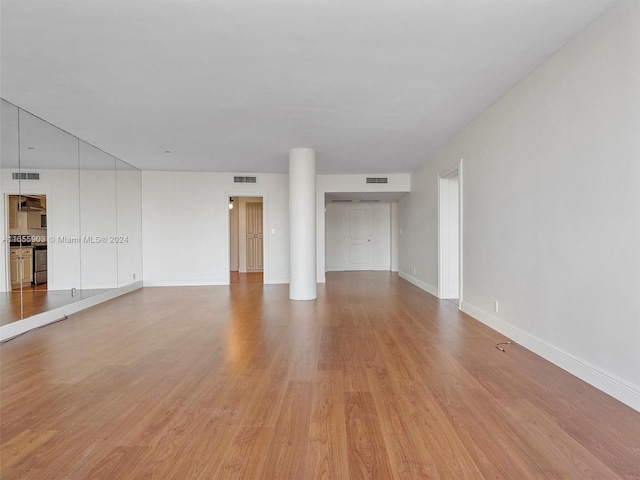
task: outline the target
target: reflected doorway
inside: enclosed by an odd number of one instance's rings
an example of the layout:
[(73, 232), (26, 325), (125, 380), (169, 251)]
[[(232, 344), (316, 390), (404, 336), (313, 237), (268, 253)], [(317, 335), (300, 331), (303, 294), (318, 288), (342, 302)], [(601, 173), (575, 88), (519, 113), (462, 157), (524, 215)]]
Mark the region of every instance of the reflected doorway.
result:
[(8, 290), (0, 303), (0, 310), (3, 325), (43, 311), (47, 310), (48, 269), (47, 248), (48, 239), (47, 232), (47, 196), (43, 194), (9, 194), (6, 198), (8, 225), (6, 237), (9, 241), (7, 269), (5, 273), (8, 283)]
[(264, 228), (263, 197), (238, 196), (229, 196), (229, 224), (230, 284), (255, 283), (263, 283), (264, 257)]

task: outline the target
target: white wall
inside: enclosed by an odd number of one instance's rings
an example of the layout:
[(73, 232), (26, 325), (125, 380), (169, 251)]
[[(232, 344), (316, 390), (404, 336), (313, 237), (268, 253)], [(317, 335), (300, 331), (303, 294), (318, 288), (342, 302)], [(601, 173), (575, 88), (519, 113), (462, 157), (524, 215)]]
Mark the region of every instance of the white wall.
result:
[(373, 270), (382, 270), (391, 271), (391, 212), (390, 203), (379, 203), (372, 205), (374, 230), (373, 241)]
[[(463, 199), (463, 309), (548, 359), (640, 410), (640, 28), (640, 2), (618, 3), (452, 139), (412, 175), (412, 193), (401, 199), (401, 242), (400, 269), (406, 277), (412, 276), (425, 285), (437, 288), (437, 175), (464, 159), (461, 180)], [(500, 302), (499, 313), (491, 310), (494, 299)]]
[(317, 270), (318, 282), (325, 283), (325, 194), (343, 192), (357, 193), (361, 192), (365, 193), (370, 192), (409, 192), (411, 189), (411, 174), (375, 174), (375, 176), (388, 177), (388, 184), (367, 184), (366, 179), (369, 175), (317, 175), (316, 180), (316, 212), (317, 224), (316, 228), (317, 262)]
[[(168, 172), (144, 171), (143, 176), (143, 256), (145, 285), (185, 285), (228, 284), (229, 223), (228, 199), (230, 195), (263, 197), (265, 226), (264, 283), (289, 283), (288, 176), (283, 174), (257, 174), (257, 184), (234, 184), (232, 173), (192, 172)], [(410, 174), (389, 174), (389, 184), (365, 184), (366, 175), (317, 175), (317, 225), (318, 281), (325, 282), (325, 236), (324, 197), (326, 192), (408, 192), (410, 188)], [(211, 206), (206, 212), (203, 206)]]
[(288, 175), (276, 174), (257, 174), (257, 184), (233, 184), (233, 174), (204, 172), (168, 172), (144, 171), (143, 176), (143, 245), (144, 285), (220, 285), (229, 283), (229, 218), (228, 199), (230, 195), (263, 197), (265, 229), (264, 283), (287, 283), (289, 278), (288, 185)]
[(344, 238), (344, 209), (342, 205), (330, 203), (326, 205), (325, 214), (325, 259), (327, 271), (340, 271), (344, 270), (345, 257)]

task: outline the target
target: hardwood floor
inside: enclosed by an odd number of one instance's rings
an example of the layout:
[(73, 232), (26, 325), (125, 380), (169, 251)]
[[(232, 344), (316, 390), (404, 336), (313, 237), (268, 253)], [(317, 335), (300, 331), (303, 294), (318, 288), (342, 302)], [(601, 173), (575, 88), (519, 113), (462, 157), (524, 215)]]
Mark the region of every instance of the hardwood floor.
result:
[(233, 285), (244, 283), (263, 283), (263, 272), (252, 272), (240, 273), (236, 271), (230, 271), (230, 284)]
[(438, 300), (388, 272), (330, 273), (315, 302), (288, 301), (288, 286), (251, 283), (220, 287), (145, 288), (71, 316), (66, 320), (29, 333), (1, 345), (1, 479), (44, 479), (237, 479), (640, 479), (640, 414), (516, 345), (507, 345), (504, 354), (493, 347), (505, 338), (458, 311), (452, 303)]

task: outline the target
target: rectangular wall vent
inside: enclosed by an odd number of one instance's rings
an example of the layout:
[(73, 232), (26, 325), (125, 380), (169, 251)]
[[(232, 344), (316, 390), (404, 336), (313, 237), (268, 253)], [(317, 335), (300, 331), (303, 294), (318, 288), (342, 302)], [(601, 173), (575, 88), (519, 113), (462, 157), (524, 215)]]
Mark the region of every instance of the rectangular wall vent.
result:
[(39, 173), (31, 172), (13, 172), (11, 177), (15, 180), (38, 180), (41, 178), (40, 177)]
[(253, 176), (234, 176), (234, 183), (256, 183), (257, 179), (257, 177)]
[(371, 184), (387, 184), (388, 182), (388, 178), (386, 177), (367, 177), (366, 179), (366, 183)]

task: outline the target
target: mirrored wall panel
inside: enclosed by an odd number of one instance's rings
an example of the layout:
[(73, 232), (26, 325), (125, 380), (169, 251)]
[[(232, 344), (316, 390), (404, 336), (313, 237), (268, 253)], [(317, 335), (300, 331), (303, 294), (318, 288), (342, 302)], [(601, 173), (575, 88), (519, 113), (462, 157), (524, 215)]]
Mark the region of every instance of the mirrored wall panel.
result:
[(3, 247), (0, 257), (0, 324), (7, 324), (139, 281), (142, 277), (141, 230), (141, 172), (125, 162), (33, 115), (8, 102), (1, 100), (1, 124), (0, 192), (2, 200)]
[(120, 160), (116, 160), (116, 200), (117, 204), (116, 217), (116, 239), (118, 258), (118, 286), (122, 287), (142, 279), (142, 252), (141, 248), (142, 242), (142, 184), (141, 171)]
[(117, 245), (116, 241), (117, 225), (116, 176), (116, 162), (114, 157), (83, 141), (79, 143), (79, 166), (80, 220), (82, 240), (80, 254), (82, 293), (83, 298), (104, 292), (105, 290), (117, 287)]
[(0, 191), (2, 195), (0, 206), (0, 218), (2, 222), (2, 247), (0, 255), (0, 325), (22, 318), (21, 283), (20, 279), (21, 263), (20, 240), (10, 236), (18, 227), (18, 207), (19, 183), (13, 181), (11, 173), (19, 171), (18, 151), (19, 147), (18, 130), (18, 108), (2, 100), (0, 104)]

